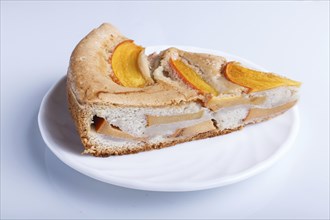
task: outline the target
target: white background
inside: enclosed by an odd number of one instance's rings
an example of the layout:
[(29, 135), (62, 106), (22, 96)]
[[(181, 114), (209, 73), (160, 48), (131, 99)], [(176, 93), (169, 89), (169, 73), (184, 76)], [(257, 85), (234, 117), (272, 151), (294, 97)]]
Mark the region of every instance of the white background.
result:
[[(24, 2), (1, 2), (1, 218), (161, 218), (189, 218), (292, 219), (329, 219), (329, 2), (167, 2), (49, 2), (28, 3)], [(83, 175), (63, 164), (48, 150), (39, 133), (37, 122), (37, 115), (41, 99), (52, 84), (65, 75), (71, 51), (81, 38), (103, 22), (111, 22), (126, 35), (144, 46), (164, 44), (189, 45), (199, 47), (220, 50), (240, 56), (273, 71), (303, 82), (299, 107), (301, 119), (301, 128), (293, 149), (269, 170), (244, 182), (216, 189), (195, 192), (177, 193), (163, 193), (133, 190), (114, 186), (97, 181)]]

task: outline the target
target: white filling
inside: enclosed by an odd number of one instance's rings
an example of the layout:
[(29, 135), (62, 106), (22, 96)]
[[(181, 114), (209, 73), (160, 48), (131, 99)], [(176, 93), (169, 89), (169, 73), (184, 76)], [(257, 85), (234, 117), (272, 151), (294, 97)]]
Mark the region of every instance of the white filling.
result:
[[(220, 130), (229, 129), (233, 129), (243, 125), (243, 121), (246, 117), (250, 108), (272, 108), (297, 99), (298, 97), (298, 89), (295, 87), (282, 87), (274, 89), (251, 94), (253, 95), (246, 94), (246, 96), (256, 97), (259, 96), (266, 97), (265, 103), (256, 106), (254, 105), (239, 105), (220, 109), (216, 112), (213, 112), (197, 103), (191, 103), (178, 106), (162, 107), (155, 108), (149, 107), (140, 108), (136, 107), (130, 107), (120, 108), (116, 107), (112, 108), (100, 108), (95, 110), (94, 114), (98, 116), (106, 119), (109, 123), (118, 127), (123, 131), (137, 137), (148, 137), (148, 141), (150, 144), (164, 141), (168, 135), (173, 134), (178, 129), (191, 126), (207, 120), (215, 119)], [(203, 116), (199, 119), (171, 123), (167, 124), (155, 125), (147, 127), (146, 115), (165, 116), (194, 113), (201, 110), (205, 110)], [(111, 145), (117, 147), (125, 145), (126, 146), (135, 146), (143, 144), (141, 141), (128, 140), (115, 138), (110, 137), (106, 135), (102, 135), (92, 131), (92, 135), (94, 139), (100, 138)]]
[(227, 129), (233, 129), (238, 127), (242, 125), (243, 123), (243, 119), (245, 119), (248, 113), (249, 108), (246, 106), (232, 106), (234, 107), (230, 107), (222, 109), (221, 109), (214, 114), (214, 116), (217, 122), (217, 125), (220, 130)]
[(131, 107), (123, 108), (116, 108), (96, 109), (94, 114), (98, 116), (98, 117), (102, 117), (106, 119), (109, 123), (118, 127), (123, 131), (137, 137), (143, 136), (147, 126), (146, 115), (166, 116), (171, 115), (176, 115), (193, 113), (198, 112), (201, 108), (200, 104), (194, 103), (193, 103), (172, 107), (146, 108)]
[(264, 103), (260, 105), (258, 105), (258, 108), (270, 108), (278, 106), (286, 103), (292, 101), (297, 100), (299, 95), (298, 92), (298, 88), (296, 87), (279, 87), (279, 88), (263, 91), (254, 93), (251, 97), (266, 97), (266, 99)]
[(213, 118), (212, 114), (208, 109), (204, 108), (203, 107), (204, 111), (203, 115), (201, 118), (193, 120), (189, 120), (178, 122), (171, 123), (167, 124), (154, 125), (146, 128), (144, 134), (146, 136), (153, 136), (162, 135), (164, 136), (173, 134), (176, 130), (182, 128), (192, 126), (207, 120), (211, 120)]

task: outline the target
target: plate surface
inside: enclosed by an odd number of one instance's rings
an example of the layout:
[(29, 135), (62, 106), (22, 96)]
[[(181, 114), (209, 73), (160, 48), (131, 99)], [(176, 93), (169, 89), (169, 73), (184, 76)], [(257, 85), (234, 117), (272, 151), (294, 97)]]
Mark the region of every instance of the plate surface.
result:
[[(240, 131), (217, 137), (180, 144), (172, 147), (129, 155), (104, 158), (98, 158), (86, 155), (81, 155), (83, 148), (68, 110), (66, 95), (66, 77), (62, 77), (47, 93), (41, 104), (38, 117), (39, 126), (43, 139), (51, 151), (62, 161), (74, 169), (86, 175), (104, 182), (130, 188), (155, 191), (193, 191), (218, 187), (241, 181), (258, 173), (269, 167), (289, 150), (297, 134), (299, 126), (299, 120), (297, 106), (284, 114), (269, 121), (246, 127)], [(218, 51), (191, 47), (174, 46), (188, 51), (207, 53), (223, 56), (230, 60), (236, 60), (248, 66), (263, 70), (264, 69), (244, 59)], [(156, 46), (147, 48), (146, 53), (162, 50), (171, 46)]]

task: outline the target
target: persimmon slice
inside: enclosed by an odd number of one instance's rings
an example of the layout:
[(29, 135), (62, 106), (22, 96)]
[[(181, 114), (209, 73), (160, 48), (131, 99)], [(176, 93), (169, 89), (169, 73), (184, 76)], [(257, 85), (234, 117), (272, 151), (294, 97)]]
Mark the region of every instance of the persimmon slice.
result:
[(184, 114), (178, 115), (162, 116), (146, 115), (147, 121), (147, 126), (157, 125), (161, 124), (165, 124), (183, 121), (198, 119), (202, 117), (204, 112), (202, 109), (201, 111), (194, 113)]
[(270, 73), (263, 72), (250, 69), (242, 66), (236, 62), (230, 62), (225, 65), (223, 72), (224, 76), (230, 81), (241, 86), (248, 88), (248, 92), (246, 93), (257, 92), (267, 90), (283, 86), (294, 86), (299, 87), (302, 83), (295, 81)]
[(121, 130), (117, 127), (110, 124), (103, 118), (101, 118), (96, 116), (95, 115), (93, 119), (94, 123), (95, 131), (98, 133), (108, 135), (116, 138), (127, 139), (140, 139), (138, 138), (133, 136)]
[(264, 118), (281, 113), (288, 110), (289, 109), (295, 105), (297, 101), (294, 101), (275, 107), (267, 109), (255, 108), (250, 109), (248, 114), (244, 121), (248, 121), (246, 122), (259, 118)]
[(111, 59), (111, 63), (115, 79), (114, 81), (126, 87), (143, 87), (147, 84), (147, 80), (143, 76), (140, 70), (138, 62), (139, 55), (144, 48), (135, 44), (132, 40), (126, 40), (117, 45), (112, 55)]
[(189, 137), (197, 135), (203, 133), (215, 130), (217, 129), (214, 124), (212, 120), (209, 120), (202, 122), (195, 125), (183, 128), (178, 129), (169, 137), (175, 138), (181, 136), (187, 136)]
[(201, 76), (200, 76), (191, 68), (183, 62), (180, 60), (174, 60), (170, 59), (170, 64), (175, 71), (181, 79), (191, 87), (194, 89), (196, 89), (202, 93), (207, 93), (212, 94), (216, 97), (218, 95), (218, 91), (209, 84), (203, 80)]
[(242, 105), (246, 104), (257, 105), (264, 103), (264, 102), (266, 99), (267, 98), (263, 96), (261, 97), (252, 97), (248, 98), (240, 96), (233, 96), (231, 97), (213, 97), (206, 102), (206, 107), (210, 108), (211, 110), (216, 111), (220, 109), (225, 107), (229, 107), (237, 105)]

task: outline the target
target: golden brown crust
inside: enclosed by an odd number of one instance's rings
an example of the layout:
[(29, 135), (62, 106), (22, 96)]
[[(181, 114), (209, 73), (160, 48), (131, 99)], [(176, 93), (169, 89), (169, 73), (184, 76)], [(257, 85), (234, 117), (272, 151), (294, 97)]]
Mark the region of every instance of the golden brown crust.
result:
[(73, 93), (70, 88), (67, 88), (67, 97), (69, 110), (73, 119), (77, 131), (84, 146), (88, 143), (88, 130), (90, 126), (86, 126), (86, 122), (90, 116), (90, 113), (85, 109), (81, 106), (79, 106), (79, 104), (75, 98), (74, 94)]
[(79, 103), (120, 105), (131, 106), (161, 106), (177, 104), (184, 102), (194, 101), (201, 98), (195, 90), (180, 90), (174, 89), (172, 85), (160, 82), (143, 88), (130, 88), (122, 86), (113, 81), (111, 74), (113, 74), (109, 59), (116, 45), (123, 41), (128, 40), (116, 28), (109, 24), (103, 24), (98, 28), (89, 33), (75, 48), (71, 56), (68, 72), (68, 86), (71, 88)]

